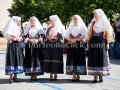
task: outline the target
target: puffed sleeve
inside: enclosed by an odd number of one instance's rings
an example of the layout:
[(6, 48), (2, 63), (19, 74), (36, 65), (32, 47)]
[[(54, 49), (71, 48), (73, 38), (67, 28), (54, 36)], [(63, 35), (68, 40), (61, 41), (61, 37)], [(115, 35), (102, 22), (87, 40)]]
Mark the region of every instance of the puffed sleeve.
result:
[(83, 39), (85, 39), (87, 35), (88, 30), (87, 29), (85, 26), (81, 26), (83, 27), (80, 27), (80, 32), (82, 36), (80, 37)]
[(17, 38), (9, 34), (6, 34), (6, 37), (8, 41), (16, 41)]
[(41, 30), (38, 30), (39, 38), (40, 42), (44, 42), (43, 41), (45, 37), (45, 32), (42, 28)]
[(8, 41), (12, 41), (12, 36), (10, 34), (6, 34), (6, 38)]
[(107, 29), (107, 31), (105, 31), (105, 34), (107, 42), (108, 44), (110, 41), (110, 33)]
[(86, 42), (89, 43), (90, 38), (91, 40), (92, 33), (92, 29), (93, 23), (91, 23), (90, 27), (87, 34)]

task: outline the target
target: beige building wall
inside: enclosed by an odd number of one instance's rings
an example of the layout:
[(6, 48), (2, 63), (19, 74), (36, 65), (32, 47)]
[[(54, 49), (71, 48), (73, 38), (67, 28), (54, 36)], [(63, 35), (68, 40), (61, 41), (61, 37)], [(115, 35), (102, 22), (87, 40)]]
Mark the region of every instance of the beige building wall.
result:
[(9, 20), (10, 19), (9, 14), (10, 14), (7, 10), (9, 7), (10, 9), (13, 2), (13, 0), (0, 0), (0, 30), (1, 32)]

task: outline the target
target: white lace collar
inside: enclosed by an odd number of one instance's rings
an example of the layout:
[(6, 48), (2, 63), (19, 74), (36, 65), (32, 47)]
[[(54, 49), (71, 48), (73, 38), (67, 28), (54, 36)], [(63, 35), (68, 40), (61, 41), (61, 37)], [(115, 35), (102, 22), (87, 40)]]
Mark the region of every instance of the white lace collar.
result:
[(37, 29), (34, 29), (30, 28), (29, 33), (32, 37), (35, 37), (37, 33)]

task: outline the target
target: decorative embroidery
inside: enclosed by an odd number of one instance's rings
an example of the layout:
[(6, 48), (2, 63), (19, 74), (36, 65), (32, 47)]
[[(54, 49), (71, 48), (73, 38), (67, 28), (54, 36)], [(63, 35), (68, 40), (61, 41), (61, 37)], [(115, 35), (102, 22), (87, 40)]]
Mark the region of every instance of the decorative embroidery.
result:
[(54, 35), (52, 36), (56, 36), (58, 32), (54, 29), (56, 28), (51, 28), (51, 31), (50, 29), (49, 34)]
[(42, 72), (41, 69), (41, 67), (34, 67), (36, 68), (30, 67), (32, 68), (27, 68), (23, 69), (25, 70), (25, 73), (33, 73), (38, 72)]
[(16, 66), (18, 67), (10, 66), (6, 66), (6, 70), (5, 74), (7, 75), (14, 74), (18, 74), (23, 73), (24, 69), (23, 70), (23, 66)]
[(95, 21), (94, 25), (93, 26), (93, 30), (97, 33), (103, 32), (104, 30), (104, 26), (102, 21)]
[(78, 27), (76, 26), (75, 25), (71, 31), (71, 34), (76, 37), (77, 36), (80, 34), (80, 31)]
[(70, 75), (74, 73), (77, 74), (86, 75), (87, 74), (86, 67), (84, 66), (77, 66), (75, 67), (71, 65), (72, 66), (66, 66), (66, 74), (70, 74)]
[(110, 72), (108, 71), (94, 71), (88, 70), (88, 74), (91, 75), (104, 75), (102, 76), (110, 75)]
[(89, 67), (88, 65), (88, 70), (99, 71), (105, 71), (110, 69), (110, 67)]

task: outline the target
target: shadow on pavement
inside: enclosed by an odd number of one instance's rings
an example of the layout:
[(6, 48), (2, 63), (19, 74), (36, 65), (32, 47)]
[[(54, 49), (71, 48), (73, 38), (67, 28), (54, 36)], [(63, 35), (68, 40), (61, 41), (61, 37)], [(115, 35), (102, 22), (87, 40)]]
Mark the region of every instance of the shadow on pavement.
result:
[(110, 59), (110, 63), (113, 64), (115, 64), (120, 65), (120, 59)]
[[(67, 83), (70, 84), (68, 83), (76, 84), (74, 83), (87, 84), (92, 84), (92, 81), (90, 80), (82, 80), (73, 82), (69, 79), (59, 79), (56, 81), (52, 80), (51, 82), (49, 79), (50, 78), (38, 78), (38, 81), (37, 82), (33, 81), (31, 81), (28, 79), (26, 79), (18, 78), (19, 82), (12, 82), (15, 83), (24, 83), (22, 82), (31, 83), (49, 83), (53, 84), (51, 83), (56, 84), (62, 84), (63, 82), (63, 84)], [(9, 79), (0, 79), (0, 84), (10, 84), (9, 81)]]

